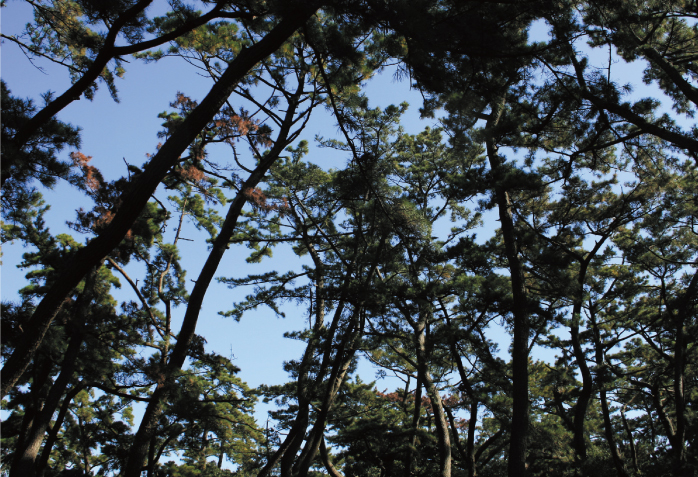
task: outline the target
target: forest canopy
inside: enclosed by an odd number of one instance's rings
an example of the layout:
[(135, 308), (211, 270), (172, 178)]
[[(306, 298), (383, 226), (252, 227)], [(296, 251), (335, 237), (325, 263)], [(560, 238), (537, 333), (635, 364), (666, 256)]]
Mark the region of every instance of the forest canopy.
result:
[[(698, 129), (693, 118), (698, 101), (698, 8), (695, 0), (199, 0), (25, 0), (33, 16), (19, 34), (2, 33), (3, 48), (18, 48), (32, 65), (52, 64), (70, 81), (65, 90), (21, 96), (2, 78), (2, 241), (26, 279), (4, 283), (16, 295), (2, 302), (2, 443), (0, 471), (10, 477), (121, 475), (125, 477), (312, 476), (698, 476)], [(156, 71), (170, 61), (205, 78), (207, 89), (181, 91), (160, 107), (160, 129), (142, 160), (126, 159), (120, 172), (82, 147), (85, 131), (63, 118), (78, 103), (96, 108), (104, 88), (116, 103), (134, 65)], [(232, 353), (211, 349), (202, 330), (213, 318), (203, 309), (215, 300), (229, 324), (215, 333), (233, 333), (235, 324), (258, 312), (297, 318), (287, 336), (301, 352), (283, 358), (284, 383), (266, 378), (264, 368), (253, 369), (262, 385), (246, 384)], [(422, 104), (378, 106), (368, 87), (374, 77), (395, 73), (395, 80), (417, 92)], [(79, 203), (51, 210), (45, 198), (57, 186), (79, 195)], [(406, 127), (408, 106), (421, 112), (419, 131)], [(54, 233), (47, 223), (66, 222), (70, 233)], [(225, 265), (232, 255), (248, 264), (243, 267)], [(270, 409), (265, 420), (254, 409), (262, 403)], [(179, 89), (179, 73), (167, 81)]]

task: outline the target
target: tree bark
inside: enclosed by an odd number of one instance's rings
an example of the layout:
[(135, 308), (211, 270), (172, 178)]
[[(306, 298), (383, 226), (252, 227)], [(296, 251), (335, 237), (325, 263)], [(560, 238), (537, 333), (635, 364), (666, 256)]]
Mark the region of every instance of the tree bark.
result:
[(405, 477), (411, 477), (413, 473), (413, 470), (416, 465), (417, 436), (421, 418), (422, 392), (422, 382), (418, 373), (415, 391), (415, 400), (412, 420), (412, 424), (410, 445), (408, 446), (406, 459), (407, 461), (405, 466), (406, 470), (406, 474)]
[(26, 396), (27, 402), (24, 403), (24, 414), (17, 439), (16, 451), (13, 457), (11, 469), (17, 465), (23, 454), (22, 449), (25, 448), (34, 423), (40, 415), (53, 383), (50, 375), (53, 368), (53, 362), (48, 357), (41, 355), (31, 370), (32, 377), (28, 395)]
[(593, 389), (593, 382), (591, 373), (586, 361), (586, 354), (582, 348), (579, 335), (579, 326), (581, 319), (581, 301), (579, 304), (575, 303), (572, 317), (572, 324), (570, 329), (573, 348), (575, 356), (582, 378), (582, 387), (574, 411), (573, 430), (573, 442), (575, 453), (576, 466), (579, 468), (586, 459), (587, 455), (586, 448), (585, 424), (586, 414)]
[(466, 447), (466, 460), (468, 475), (470, 477), (475, 477), (477, 474), (477, 464), (474, 445), (475, 443), (475, 437), (478, 414), (478, 409), (479, 403), (476, 399), (471, 402), (470, 417), (468, 423), (468, 433)]
[(82, 383), (75, 386), (66, 394), (54, 424), (48, 433), (43, 447), (41, 455), (35, 466), (36, 477), (43, 477), (45, 471), (49, 460), (51, 451), (56, 441), (63, 422), (69, 410), (73, 398), (81, 391), (87, 387)]
[(285, 454), (293, 442), (297, 434), (302, 431), (305, 436), (305, 429), (307, 426), (307, 421), (304, 423), (298, 420), (298, 414), (294, 424), (294, 425), (289, 431), (288, 435), (284, 441), (267, 463), (260, 471), (257, 477), (265, 477), (270, 474), (274, 467)]
[(331, 461), (330, 456), (325, 442), (324, 435), (321, 441), (320, 451), (323, 463), (328, 473), (332, 477), (344, 477), (334, 466)]
[(612, 457), (616, 471), (619, 477), (628, 477), (629, 475), (622, 457), (615, 442), (615, 435), (612, 424), (605, 387), (605, 376), (607, 372), (604, 361), (604, 351), (601, 341), (600, 332), (596, 322), (595, 310), (592, 306), (590, 309), (590, 319), (594, 339), (596, 363), (599, 374), (598, 380), (600, 389), (599, 394), (606, 438)]
[(638, 457), (633, 435), (628, 422), (624, 412), (625, 404), (620, 412), (622, 422), (628, 438), (630, 450), (634, 468), (637, 474), (640, 470), (638, 461)]
[(687, 468), (685, 443), (686, 439), (686, 423), (685, 376), (687, 343), (686, 330), (686, 322), (690, 316), (692, 303), (698, 290), (698, 270), (693, 276), (688, 286), (678, 301), (675, 307), (674, 318), (676, 334), (673, 365), (674, 377), (674, 391), (676, 430), (674, 438), (671, 442), (674, 455), (674, 476), (680, 477), (691, 475), (691, 470)]
[(36, 459), (46, 432), (50, 424), (51, 419), (60, 402), (61, 398), (74, 374), (81, 345), (83, 341), (82, 330), (74, 329), (61, 366), (61, 372), (51, 388), (42, 410), (33, 421), (25, 441), (22, 447), (17, 447), (16, 452), (20, 453), (19, 459), (15, 461), (10, 472), (10, 477), (34, 477), (36, 470)]
[[(324, 377), (324, 373), (319, 373), (314, 383), (309, 381), (309, 374), (312, 366), (315, 353), (319, 351), (321, 334), (324, 329), (325, 306), (324, 293), (324, 265), (321, 259), (308, 235), (308, 225), (290, 208), (302, 233), (302, 240), (312, 259), (315, 266), (314, 280), (316, 285), (315, 308), (315, 321), (313, 325), (312, 334), (309, 340), (299, 367), (298, 382), (298, 393), (297, 397), (299, 405), (297, 416), (294, 425), (296, 431), (281, 460), (281, 477), (288, 477), (292, 475), (296, 456), (302, 445), (309, 419), (310, 405), (313, 393)], [(335, 334), (329, 334), (326, 339), (332, 341)], [(340, 315), (336, 314), (333, 321), (338, 320)]]
[(629, 477), (624, 461), (618, 449), (615, 439), (615, 434), (613, 429), (607, 397), (605, 389), (602, 388), (599, 393), (606, 438), (609, 446), (616, 471), (619, 477)]
[(444, 408), (439, 392), (434, 383), (428, 368), (428, 353), (426, 345), (426, 327), (429, 314), (426, 310), (419, 310), (419, 320), (416, 324), (415, 332), (417, 361), (418, 366), (417, 368), (420, 379), (423, 383), (432, 404), (439, 446), (440, 472), (441, 477), (451, 477), (452, 452), (449, 431), (449, 426), (446, 420)]
[(306, 442), (306, 445), (298, 461), (298, 476), (306, 477), (312, 463), (319, 451), (329, 413), (333, 405), (337, 395), (343, 383), (356, 351), (356, 340), (361, 336), (365, 318), (357, 315), (363, 315), (363, 311), (359, 309), (354, 311), (355, 317), (352, 321), (351, 328), (347, 330), (338, 349), (326, 387), (322, 403), (311, 431)]
[[(523, 477), (526, 473), (526, 461), (530, 406), (528, 385), (529, 377), (528, 361), (529, 357), (529, 321), (528, 302), (524, 276), (517, 244), (516, 232), (513, 219), (512, 208), (508, 192), (500, 183), (495, 183), (494, 192), (499, 211), (502, 235), (510, 273), (513, 298), (513, 307), (511, 311), (513, 316), (512, 372), (513, 390), (512, 423), (508, 465), (508, 477)], [(487, 134), (486, 143), (487, 155), (494, 177), (501, 176), (503, 159), (499, 156), (494, 134), (502, 115), (505, 99), (501, 97), (490, 103), (491, 109), (485, 129)]]
[(77, 300), (76, 306), (74, 311), (75, 315), (69, 325), (71, 332), (68, 345), (60, 367), (60, 373), (51, 387), (40, 413), (33, 422), (23, 446), (16, 449), (22, 456), (15, 462), (11, 471), (11, 477), (34, 477), (36, 470), (36, 459), (46, 432), (55, 411), (58, 407), (61, 399), (76, 369), (81, 346), (84, 340), (84, 328), (89, 312), (89, 307), (94, 298), (94, 292), (96, 269), (88, 272), (83, 291)]
[[(474, 449), (476, 428), (478, 416), (479, 401), (469, 380), (458, 352), (456, 330), (451, 326), (451, 322), (447, 308), (441, 299), (439, 299), (439, 304), (450, 330), (450, 335), (449, 346), (452, 358), (456, 363), (458, 372), (461, 380), (461, 389), (465, 391), (470, 400), (470, 414), (468, 424), (468, 431), (465, 450), (460, 450), (466, 463), (466, 469), (469, 477), (475, 477), (477, 472), (476, 469), (476, 458)], [(458, 444), (458, 435), (454, 420), (449, 412), (449, 418), (451, 422), (456, 443)]]

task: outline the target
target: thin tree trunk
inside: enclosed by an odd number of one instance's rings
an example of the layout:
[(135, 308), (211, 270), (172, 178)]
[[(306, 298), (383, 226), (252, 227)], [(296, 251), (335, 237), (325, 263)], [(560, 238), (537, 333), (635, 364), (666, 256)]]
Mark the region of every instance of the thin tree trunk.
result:
[(419, 310), (419, 320), (415, 329), (417, 362), (418, 366), (417, 369), (432, 404), (439, 445), (440, 471), (441, 477), (451, 477), (452, 452), (449, 432), (449, 428), (446, 418), (443, 404), (439, 393), (435, 386), (431, 375), (428, 368), (428, 352), (426, 348), (426, 327), (429, 314), (426, 310)]
[(420, 378), (420, 374), (418, 372), (415, 393), (415, 399), (412, 423), (411, 436), (410, 443), (407, 450), (406, 465), (406, 477), (411, 477), (413, 473), (413, 470), (416, 465), (417, 437), (419, 427), (421, 418), (422, 392), (422, 382)]
[(458, 457), (456, 460), (464, 461), (466, 458), (465, 450), (462, 446), (460, 437), (455, 419), (452, 410), (448, 406), (444, 406), (444, 410), (446, 413), (450, 427), (451, 432), (453, 435), (453, 443), (458, 452)]
[(289, 432), (285, 440), (277, 450), (273, 456), (269, 459), (267, 463), (260, 471), (257, 477), (265, 477), (270, 474), (274, 467), (285, 454), (293, 442), (297, 434), (301, 432), (305, 435), (305, 429), (307, 426), (307, 420), (305, 424), (300, 422), (297, 415), (294, 425)]
[(334, 466), (331, 461), (330, 456), (325, 442), (324, 435), (321, 441), (320, 451), (323, 463), (328, 473), (332, 477), (344, 477)]
[(599, 394), (606, 438), (612, 457), (616, 471), (619, 477), (629, 477), (625, 464), (616, 444), (605, 387), (605, 376), (607, 372), (604, 361), (604, 351), (601, 341), (600, 332), (596, 322), (596, 315), (593, 305), (589, 311), (590, 322), (592, 326), (592, 331), (594, 340), (596, 364), (599, 371), (599, 385), (600, 387)]
[(458, 352), (456, 331), (451, 326), (451, 322), (448, 311), (440, 297), (438, 301), (445, 319), (450, 329), (450, 338), (449, 343), (452, 359), (456, 362), (457, 368), (461, 381), (461, 387), (470, 399), (471, 403), (470, 408), (470, 415), (468, 423), (468, 431), (465, 451), (461, 450), (458, 441), (458, 435), (453, 418), (449, 411), (449, 417), (453, 430), (454, 436), (465, 461), (468, 474), (468, 477), (476, 477), (476, 461), (474, 448), (476, 427), (477, 423), (479, 402), (466, 373)]
[[(315, 265), (315, 274), (314, 278), (316, 287), (315, 301), (314, 305), (315, 311), (315, 318), (311, 335), (299, 367), (298, 382), (298, 392), (297, 397), (299, 405), (296, 420), (296, 431), (281, 460), (281, 477), (288, 477), (292, 475), (296, 456), (302, 445), (309, 419), (310, 403), (314, 390), (324, 377), (322, 373), (317, 376), (315, 382), (311, 383), (308, 378), (312, 366), (315, 353), (319, 350), (321, 334), (324, 328), (325, 307), (324, 290), (324, 265), (307, 233), (309, 225), (295, 213), (295, 209), (291, 208), (291, 213), (294, 217), (297, 225), (301, 228), (303, 242)], [(335, 314), (334, 321), (340, 319), (340, 314)], [(333, 340), (332, 334), (325, 339)]]
[(423, 369), (423, 376), (425, 387), (432, 403), (435, 421), (435, 425), (439, 442), (440, 474), (443, 477), (450, 477), (452, 464), (452, 451), (449, 432), (449, 427), (446, 418), (443, 403), (439, 393), (428, 370), (429, 369)]
[(160, 447), (157, 452), (153, 460), (155, 463), (159, 462), (162, 455), (171, 441), (177, 438), (183, 431), (178, 432), (170, 433)]
[(34, 477), (36, 469), (36, 459), (46, 432), (50, 424), (51, 419), (60, 402), (61, 398), (74, 374), (81, 345), (83, 341), (83, 335), (80, 329), (74, 329), (61, 366), (61, 372), (51, 388), (42, 410), (34, 420), (22, 448), (15, 449), (21, 455), (12, 467), (10, 477)]
[[(301, 444), (305, 436), (308, 423), (309, 407), (309, 403), (299, 400), (299, 409), (293, 425), (286, 438), (279, 448), (260, 471), (257, 477), (266, 477), (277, 463), (287, 454), (291, 454), (294, 460), (299, 447), (291, 452), (291, 447), (294, 443), (296, 438), (300, 439)], [(317, 387), (323, 380), (328, 366), (331, 361), (332, 350), (334, 349), (332, 345), (335, 334), (339, 328), (340, 320), (345, 307), (348, 294), (348, 285), (352, 274), (350, 269), (345, 276), (343, 289), (339, 304), (336, 309), (329, 329), (327, 333), (326, 344), (323, 351), (323, 360), (314, 382), (313, 386)], [(310, 359), (313, 353), (312, 349), (306, 348), (303, 360)]]
[[(2, 370), (0, 392), (0, 397), (4, 397), (17, 383), (36, 353), (51, 323), (68, 296), (90, 269), (98, 265), (119, 244), (141, 212), (163, 178), (199, 133), (221, 108), (242, 78), (260, 61), (273, 53), (313, 14), (317, 7), (314, 2), (309, 7), (292, 9), (272, 31), (256, 44), (241, 51), (202, 101), (183, 122), (159, 150), (121, 200), (121, 204), (113, 219), (102, 233), (77, 252), (38, 305), (14, 351), (7, 360)], [(126, 475), (138, 476), (134, 463)]]
[[(297, 105), (296, 100), (291, 100), (276, 142), (270, 151), (261, 161), (242, 186), (231, 206), (219, 233), (213, 243), (211, 251), (197, 279), (189, 299), (178, 338), (169, 360), (165, 373), (160, 379), (149, 402), (133, 442), (126, 467), (123, 472), (123, 477), (139, 477), (145, 459), (150, 438), (156, 430), (158, 418), (162, 410), (162, 405), (171, 387), (175, 385), (176, 377), (185, 361), (190, 344), (194, 335), (204, 297), (235, 230), (237, 222), (250, 191), (256, 187), (287, 145), (287, 140)], [(296, 99), (301, 93), (296, 93)]]
[(71, 403), (74, 397), (81, 391), (87, 387), (81, 382), (75, 386), (66, 394), (54, 424), (48, 433), (43, 447), (41, 455), (35, 466), (37, 477), (43, 477), (45, 471), (50, 457), (51, 452), (56, 441), (64, 420), (70, 408)]
[(309, 435), (304, 449), (298, 461), (298, 476), (303, 477), (307, 476), (309, 469), (318, 453), (324, 435), (324, 431), (329, 414), (338, 393), (343, 383), (356, 351), (356, 342), (362, 334), (365, 319), (363, 310), (355, 310), (355, 315), (361, 315), (352, 320), (352, 326), (346, 333), (338, 349), (333, 367), (327, 385), (321, 406), (312, 429)]
[[(575, 358), (582, 377), (582, 388), (574, 408), (573, 431), (573, 444), (575, 452), (575, 463), (577, 475), (587, 458), (587, 452), (585, 426), (586, 416), (593, 391), (593, 378), (587, 362), (587, 358), (580, 339), (580, 329), (582, 309), (584, 297), (584, 285), (589, 264), (604, 244), (609, 235), (607, 234), (601, 237), (590, 252), (584, 257), (573, 252), (567, 251), (579, 262), (580, 266), (576, 281), (576, 288), (573, 299), (572, 321), (570, 327), (571, 341)], [(564, 409), (560, 404), (559, 408), (564, 414)]]
[(633, 435), (628, 422), (624, 413), (625, 405), (624, 405), (620, 412), (622, 423), (628, 437), (629, 445), (634, 468), (636, 472), (639, 472), (639, 468), (637, 452), (635, 444)]
[[(480, 459), (490, 446), (500, 438), (504, 433), (504, 429), (500, 428), (496, 433), (491, 436), (479, 447), (475, 453), (474, 461), (480, 462)], [(498, 452), (505, 447), (509, 440), (504, 439), (502, 443), (498, 444), (490, 454), (481, 463), (482, 466), (486, 465)]]
[(676, 334), (673, 365), (674, 377), (674, 393), (676, 428), (675, 437), (671, 442), (674, 455), (674, 475), (678, 477), (688, 476), (692, 474), (691, 470), (687, 468), (685, 443), (686, 437), (686, 421), (685, 382), (686, 352), (687, 347), (686, 330), (685, 324), (691, 313), (691, 305), (698, 290), (698, 270), (693, 276), (689, 285), (684, 292), (675, 307), (674, 320), (676, 328)]
[[(356, 351), (356, 342), (362, 336), (366, 318), (362, 305), (361, 303), (354, 310), (353, 318), (337, 349), (321, 406), (302, 453), (294, 468), (294, 473), (302, 477), (306, 477), (311, 466), (320, 449), (320, 445), (329, 414), (338, 393), (343, 383)], [(364, 281), (363, 286), (367, 288), (371, 285), (377, 267), (377, 263), (385, 244), (385, 237), (381, 237), (374, 260)], [(332, 351), (332, 340), (327, 340), (327, 345), (318, 377), (324, 376), (325, 371), (329, 365)], [(344, 298), (352, 275), (353, 261), (348, 268), (342, 296)], [(330, 337), (335, 332), (341, 315), (338, 307), (330, 331)], [(362, 225), (360, 221), (356, 230), (362, 231)]]
[(672, 450), (674, 454), (674, 475), (678, 477), (691, 476), (693, 473), (686, 465), (685, 438), (686, 432), (686, 416), (685, 389), (684, 385), (685, 377), (685, 364), (686, 342), (684, 316), (679, 315), (675, 320), (677, 329), (675, 342), (674, 363), (674, 392), (675, 410), (676, 430), (675, 437), (672, 443)]
[[(518, 249), (511, 204), (508, 192), (501, 184), (495, 184), (494, 188), (495, 196), (498, 207), (502, 233), (510, 274), (513, 299), (513, 338), (511, 358), (512, 364), (512, 399), (513, 397), (511, 432), (508, 465), (508, 477), (523, 477), (526, 473), (526, 462), (530, 407), (528, 386), (529, 376), (528, 362), (529, 356), (529, 333), (530, 329), (527, 294), (522, 266)], [(498, 148), (494, 139), (494, 132), (500, 121), (506, 100), (502, 97), (491, 103), (491, 112), (485, 128), (487, 132), (486, 146), (488, 158), (493, 175), (497, 177), (503, 175), (502, 166), (503, 160), (498, 153)]]

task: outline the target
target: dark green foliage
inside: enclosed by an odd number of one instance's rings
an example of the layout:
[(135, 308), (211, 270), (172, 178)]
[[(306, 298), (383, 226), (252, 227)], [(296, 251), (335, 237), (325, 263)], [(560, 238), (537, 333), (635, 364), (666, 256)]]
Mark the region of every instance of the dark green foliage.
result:
[[(11, 140), (19, 129), (30, 119), (37, 109), (32, 100), (25, 100), (12, 96), (4, 81), (1, 81), (2, 113), (2, 166), (0, 173), (2, 180), (2, 205), (4, 218), (30, 207), (34, 198), (37, 182), (45, 187), (52, 188), (59, 179), (68, 180), (84, 189), (88, 187), (83, 182), (80, 167), (84, 165), (58, 158), (59, 152), (66, 148), (78, 148), (80, 144), (79, 128), (53, 118), (42, 126), (23, 147), (17, 148)], [(50, 93), (45, 99), (50, 101)], [(77, 165), (78, 171), (74, 171)]]

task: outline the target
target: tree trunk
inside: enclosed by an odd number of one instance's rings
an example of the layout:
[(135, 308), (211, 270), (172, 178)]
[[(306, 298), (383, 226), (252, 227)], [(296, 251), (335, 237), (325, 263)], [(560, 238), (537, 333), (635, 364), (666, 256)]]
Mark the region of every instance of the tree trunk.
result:
[(632, 459), (634, 468), (637, 474), (640, 470), (638, 461), (638, 457), (633, 435), (628, 422), (624, 412), (625, 404), (620, 411), (622, 423), (627, 435), (628, 440)]
[[(573, 443), (575, 451), (575, 460), (576, 470), (578, 474), (587, 457), (585, 426), (586, 415), (593, 392), (593, 378), (587, 362), (587, 358), (580, 339), (580, 328), (582, 308), (584, 297), (584, 285), (589, 264), (609, 236), (604, 234), (596, 243), (593, 248), (583, 259), (576, 254), (575, 258), (579, 261), (580, 267), (577, 278), (576, 289), (573, 299), (572, 321), (570, 329), (571, 340), (576, 361), (582, 376), (582, 388), (574, 409), (573, 432)], [(560, 410), (564, 412), (561, 405)]]
[(422, 393), (422, 382), (418, 373), (415, 391), (415, 401), (412, 421), (411, 438), (410, 445), (408, 446), (405, 469), (406, 469), (406, 473), (405, 477), (411, 477), (413, 473), (413, 470), (416, 465), (416, 457), (417, 435), (421, 417)]
[(434, 384), (433, 379), (428, 368), (428, 352), (426, 348), (426, 327), (429, 314), (426, 310), (419, 310), (419, 320), (416, 324), (415, 332), (417, 361), (418, 366), (417, 368), (420, 378), (423, 383), (432, 404), (439, 445), (440, 473), (441, 477), (451, 477), (452, 452), (448, 425), (440, 395)]
[(331, 477), (344, 477), (334, 466), (331, 461), (330, 457), (325, 441), (324, 436), (322, 437), (320, 449), (322, 460), (328, 473)]
[[(479, 401), (469, 380), (464, 368), (458, 352), (457, 339), (456, 330), (451, 326), (451, 322), (448, 311), (442, 300), (438, 299), (443, 314), (450, 329), (450, 335), (449, 346), (452, 359), (455, 361), (461, 381), (460, 387), (463, 389), (470, 400), (470, 414), (468, 424), (468, 431), (465, 451), (461, 452), (466, 463), (466, 469), (469, 477), (476, 477), (476, 459), (474, 447), (476, 429), (478, 414)], [(454, 421), (449, 413), (455, 439), (458, 443), (458, 436)]]
[(581, 319), (581, 297), (578, 297), (580, 301), (575, 303), (572, 318), (572, 324), (570, 328), (571, 340), (577, 364), (582, 376), (582, 387), (574, 409), (573, 432), (573, 444), (575, 452), (575, 463), (578, 472), (587, 457), (586, 445), (585, 424), (586, 414), (593, 390), (593, 381), (591, 373), (586, 361), (586, 354), (581, 345), (579, 333), (579, 327)]
[(74, 374), (81, 345), (83, 341), (83, 335), (80, 329), (74, 329), (61, 366), (61, 372), (51, 388), (43, 407), (33, 422), (22, 447), (18, 446), (16, 452), (20, 453), (19, 459), (15, 461), (10, 473), (10, 477), (34, 477), (36, 469), (36, 460), (47, 429), (65, 391)]
[(158, 418), (162, 409), (162, 404), (170, 388), (175, 385), (176, 376), (184, 363), (192, 339), (194, 335), (200, 311), (207, 290), (221, 261), (236, 227), (237, 221), (247, 200), (247, 194), (256, 187), (287, 145), (287, 139), (297, 104), (292, 102), (288, 108), (285, 120), (275, 144), (245, 182), (230, 207), (220, 231), (213, 243), (211, 251), (201, 271), (190, 296), (178, 338), (165, 371), (151, 397), (132, 445), (127, 465), (123, 472), (124, 477), (139, 477), (147, 453), (149, 440), (156, 430)]
[[(343, 383), (356, 351), (356, 341), (361, 338), (365, 324), (366, 316), (361, 304), (357, 305), (353, 311), (352, 318), (336, 351), (334, 360), (331, 359), (333, 346), (333, 337), (336, 332), (345, 304), (354, 267), (354, 261), (348, 266), (343, 287), (340, 303), (337, 308), (330, 329), (321, 365), (316, 380), (316, 387), (319, 385), (331, 363), (332, 366), (320, 408), (303, 450), (294, 467), (294, 473), (301, 477), (306, 477), (310, 467), (319, 451), (328, 417), (337, 395)], [(382, 251), (384, 244), (384, 236), (379, 243), (374, 262), (370, 268), (363, 284), (364, 288), (370, 286), (377, 266), (376, 262)], [(356, 229), (362, 230), (362, 225), (360, 221)], [(358, 244), (357, 240), (354, 252), (357, 252)]]
[[(511, 358), (512, 362), (513, 399), (510, 448), (509, 448), (508, 471), (509, 477), (523, 477), (526, 473), (526, 459), (530, 409), (528, 392), (529, 371), (528, 367), (529, 351), (529, 318), (527, 294), (522, 266), (518, 249), (511, 204), (508, 192), (500, 183), (495, 183), (494, 190), (500, 218), (502, 235), (510, 273), (513, 298), (513, 338)], [(494, 139), (495, 130), (500, 121), (506, 100), (502, 97), (491, 103), (491, 112), (485, 128), (487, 132), (486, 146), (488, 158), (493, 175), (501, 180), (503, 159), (498, 155), (498, 148)]]
[(692, 475), (692, 471), (687, 468), (685, 443), (686, 437), (686, 425), (685, 376), (687, 341), (686, 336), (686, 321), (691, 315), (692, 302), (698, 290), (698, 271), (695, 271), (690, 283), (678, 301), (675, 307), (674, 320), (676, 328), (676, 334), (673, 365), (674, 376), (674, 391), (676, 430), (674, 438), (671, 442), (674, 455), (674, 475), (680, 477)]
[(309, 420), (309, 409), (310, 403), (307, 399), (299, 403), (299, 410), (293, 427), (295, 431), (291, 437), (290, 432), (288, 438), (292, 438), (281, 459), (280, 472), (281, 477), (292, 477), (293, 473), (293, 468), (296, 456), (302, 445), (306, 432)]
[(475, 453), (475, 449), (474, 449), (478, 410), (479, 403), (476, 399), (471, 402), (470, 416), (468, 424), (468, 432), (466, 448), (466, 462), (468, 474), (468, 477), (474, 477), (477, 475), (477, 471)]
[(595, 309), (591, 306), (590, 311), (590, 322), (592, 326), (592, 331), (594, 340), (596, 364), (599, 371), (599, 375), (598, 379), (600, 388), (599, 394), (602, 411), (605, 433), (616, 471), (619, 477), (629, 477), (625, 464), (616, 444), (614, 431), (612, 425), (605, 387), (605, 376), (607, 372), (604, 361), (604, 350), (602, 346), (599, 330), (596, 321)]
[[(309, 403), (306, 398), (300, 398), (306, 394), (299, 394), (299, 409), (294, 424), (286, 438), (279, 448), (259, 473), (257, 477), (266, 477), (277, 463), (288, 454), (291, 454), (292, 463), (295, 458), (297, 452), (300, 447), (295, 447), (291, 452), (291, 447), (294, 443), (296, 438), (300, 439), (299, 446), (302, 442), (306, 434), (306, 429), (308, 424), (309, 408)], [(348, 270), (344, 280), (343, 288), (339, 303), (336, 309), (330, 326), (327, 332), (323, 354), (323, 360), (313, 385), (315, 387), (321, 384), (331, 360), (334, 336), (339, 328), (340, 320), (345, 306), (348, 293), (348, 285), (351, 279), (351, 270)], [(307, 359), (310, 360), (313, 354), (312, 350), (307, 346), (302, 363)], [(320, 295), (315, 297), (319, 299)]]
[(305, 429), (307, 426), (307, 421), (304, 423), (298, 420), (298, 414), (297, 418), (284, 441), (271, 458), (269, 458), (267, 463), (260, 471), (257, 477), (265, 477), (270, 474), (274, 467), (285, 454), (293, 442), (293, 441), (298, 433), (303, 432), (303, 437), (305, 434)]
[(56, 441), (63, 422), (69, 410), (72, 401), (75, 396), (86, 387), (83, 383), (80, 383), (75, 386), (66, 394), (56, 419), (46, 438), (41, 455), (35, 466), (36, 477), (43, 477), (45, 471), (50, 457), (51, 452)]
[(624, 461), (619, 451), (615, 440), (615, 436), (610, 415), (607, 397), (605, 389), (599, 391), (606, 438), (609, 446), (616, 471), (619, 477), (629, 477)]
[(332, 369), (329, 377), (321, 406), (312, 429), (309, 435), (304, 449), (298, 461), (298, 476), (307, 477), (310, 466), (320, 450), (320, 445), (324, 436), (324, 431), (329, 414), (338, 393), (343, 383), (356, 351), (356, 342), (362, 334), (365, 323), (364, 311), (360, 309), (354, 312), (355, 317), (352, 321), (351, 328), (347, 330), (338, 349)]
[(23, 450), (30, 439), (30, 434), (35, 421), (39, 419), (45, 402), (50, 392), (52, 381), (50, 376), (53, 366), (53, 362), (48, 358), (44, 356), (40, 356), (32, 369), (32, 378), (27, 399), (29, 401), (24, 404), (24, 414), (17, 439), (16, 451), (12, 459), (11, 469), (18, 465), (23, 454)]
[(15, 458), (11, 471), (11, 477), (34, 477), (36, 470), (36, 459), (47, 429), (65, 391), (75, 372), (81, 347), (84, 340), (84, 327), (90, 313), (89, 307), (94, 298), (94, 291), (96, 270), (92, 269), (87, 275), (82, 293), (78, 297), (75, 304), (72, 318), (67, 327), (70, 331), (70, 338), (60, 368), (60, 373), (51, 387), (44, 402), (41, 410), (33, 421), (25, 440), (16, 447), (19, 458)]

